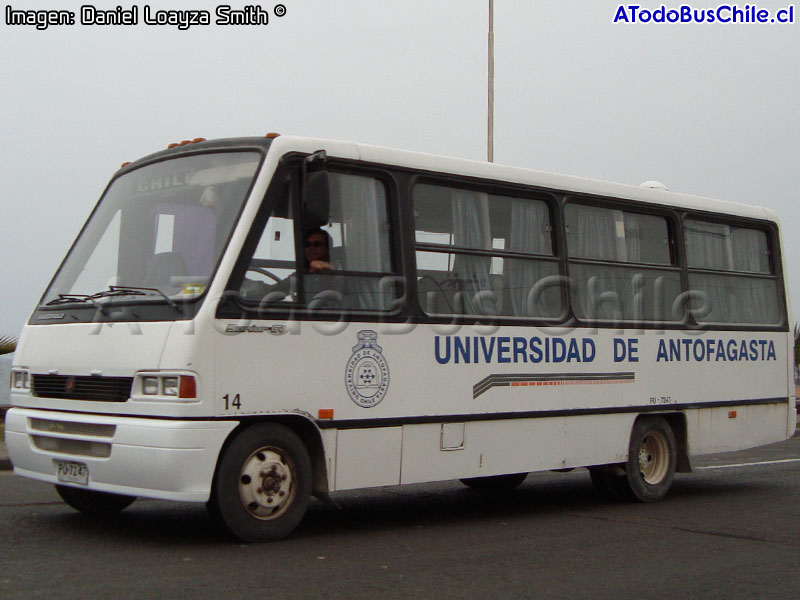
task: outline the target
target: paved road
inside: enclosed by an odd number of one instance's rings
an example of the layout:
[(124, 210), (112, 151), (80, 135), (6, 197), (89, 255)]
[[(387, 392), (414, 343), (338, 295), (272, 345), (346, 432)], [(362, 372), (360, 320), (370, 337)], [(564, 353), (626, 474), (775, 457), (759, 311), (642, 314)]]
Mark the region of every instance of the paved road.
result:
[[(679, 477), (666, 500), (652, 505), (605, 502), (595, 495), (586, 472), (533, 474), (514, 494), (500, 497), (475, 493), (455, 482), (340, 494), (341, 510), (315, 503), (307, 518), (291, 538), (275, 544), (245, 545), (223, 540), (210, 533), (203, 506), (140, 500), (115, 519), (97, 521), (82, 516), (59, 502), (51, 487), (0, 472), (0, 598), (268, 598), (701, 598), (800, 598), (800, 436), (786, 442), (747, 452), (717, 456), (695, 464), (696, 473)], [(722, 467), (762, 461), (770, 464)]]

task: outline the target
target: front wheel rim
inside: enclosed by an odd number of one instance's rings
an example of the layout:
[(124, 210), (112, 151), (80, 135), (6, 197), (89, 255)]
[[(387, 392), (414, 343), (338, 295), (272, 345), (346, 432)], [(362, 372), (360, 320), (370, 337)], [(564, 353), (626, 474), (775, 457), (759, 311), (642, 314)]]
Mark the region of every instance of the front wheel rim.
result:
[(244, 508), (251, 516), (260, 520), (269, 520), (279, 518), (291, 505), (296, 494), (296, 469), (290, 456), (281, 449), (273, 447), (262, 447), (253, 452), (243, 464), (238, 483), (240, 499)]
[(669, 447), (665, 436), (659, 432), (655, 431), (650, 431), (644, 437), (640, 446), (638, 457), (638, 462), (639, 470), (645, 482), (651, 485), (656, 485), (662, 482), (667, 475), (669, 468)]

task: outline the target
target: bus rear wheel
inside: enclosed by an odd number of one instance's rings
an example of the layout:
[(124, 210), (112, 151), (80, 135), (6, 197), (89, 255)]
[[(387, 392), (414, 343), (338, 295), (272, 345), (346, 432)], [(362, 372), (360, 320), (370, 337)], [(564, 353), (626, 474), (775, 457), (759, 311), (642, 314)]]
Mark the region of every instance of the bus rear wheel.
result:
[(76, 510), (90, 515), (105, 516), (114, 514), (126, 508), (135, 501), (136, 497), (103, 492), (60, 485), (55, 485), (56, 491), (65, 503)]
[(518, 473), (514, 474), (509, 474), (493, 476), (477, 477), (460, 479), (461, 483), (473, 489), (484, 491), (511, 491), (520, 485), (527, 477), (527, 473)]
[(220, 460), (215, 477), (211, 497), (207, 506), (212, 517), (224, 530), (243, 541), (253, 542), (279, 540), (292, 532), (303, 518), (309, 504), (312, 486), (312, 468), (309, 455), (302, 441), (289, 429), (276, 423), (261, 423), (248, 428), (236, 436), (224, 452)]
[(631, 433), (627, 462), (619, 465), (610, 465), (590, 468), (593, 483), (605, 495), (620, 499), (631, 499), (643, 502), (654, 502), (663, 498), (671, 487), (677, 463), (677, 453), (675, 437), (670, 426), (664, 418), (655, 416), (637, 418)]

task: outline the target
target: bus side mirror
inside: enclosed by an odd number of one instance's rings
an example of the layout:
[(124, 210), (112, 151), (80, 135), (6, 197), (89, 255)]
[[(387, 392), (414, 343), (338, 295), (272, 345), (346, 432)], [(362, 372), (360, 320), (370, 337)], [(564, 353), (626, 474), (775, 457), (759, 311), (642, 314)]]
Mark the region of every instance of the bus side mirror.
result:
[(306, 158), (303, 162), (302, 173), (302, 199), (305, 228), (311, 229), (320, 227), (328, 223), (329, 219), (330, 189), (328, 173), (326, 169), (327, 156), (325, 150), (320, 150)]

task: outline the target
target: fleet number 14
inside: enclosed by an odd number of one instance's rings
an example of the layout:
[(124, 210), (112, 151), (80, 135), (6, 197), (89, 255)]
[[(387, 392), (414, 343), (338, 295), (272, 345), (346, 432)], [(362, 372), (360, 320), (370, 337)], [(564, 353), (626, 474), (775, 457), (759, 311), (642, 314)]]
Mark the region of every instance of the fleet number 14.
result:
[(223, 399), (225, 403), (225, 410), (229, 410), (232, 407), (236, 409), (241, 409), (241, 403), (240, 394), (236, 393), (232, 399), (229, 394), (224, 395)]

